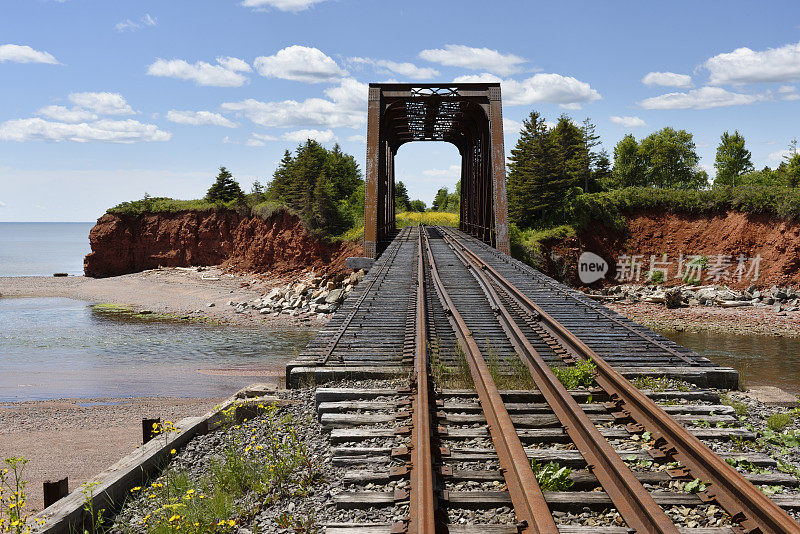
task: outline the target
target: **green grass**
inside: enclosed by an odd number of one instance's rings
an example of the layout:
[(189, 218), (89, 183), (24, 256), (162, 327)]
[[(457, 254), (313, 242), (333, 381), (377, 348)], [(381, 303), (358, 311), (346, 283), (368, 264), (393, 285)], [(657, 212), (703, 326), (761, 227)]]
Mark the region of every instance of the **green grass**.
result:
[(721, 395), (720, 400), (721, 404), (732, 407), (737, 415), (741, 417), (748, 415), (748, 408), (746, 404), (742, 402), (733, 399), (727, 395)]
[(531, 466), (538, 483), (542, 491), (565, 491), (572, 487), (574, 483), (570, 478), (571, 468), (561, 466), (555, 462), (549, 462), (545, 464), (541, 464), (535, 460), (531, 460)]
[(552, 369), (556, 376), (567, 389), (575, 389), (581, 387), (590, 387), (594, 381), (594, 371), (596, 367), (590, 360), (584, 361), (582, 360), (569, 367), (556, 367)]
[(236, 201), (227, 203), (217, 202), (210, 202), (204, 199), (186, 200), (179, 200), (166, 197), (153, 197), (144, 199), (122, 203), (109, 209), (108, 212), (114, 214), (123, 215), (138, 216), (147, 213), (173, 213), (187, 211), (210, 211), (224, 209), (234, 209), (243, 205)]
[(771, 430), (775, 432), (779, 432), (789, 425), (793, 420), (793, 416), (788, 413), (776, 413), (769, 416), (766, 421), (767, 427)]
[(498, 353), (497, 349), (487, 340), (484, 341), (486, 346), (484, 357), (492, 377), (498, 389), (523, 389), (527, 390), (536, 388), (535, 382), (532, 377), (527, 367), (516, 354), (506, 358), (501, 358)]
[(554, 227), (544, 228), (536, 228), (521, 230), (519, 237), (519, 243), (525, 247), (531, 252), (536, 253), (541, 253), (542, 249), (542, 243), (551, 240), (561, 240), (576, 236), (576, 229), (571, 225), (559, 225)]

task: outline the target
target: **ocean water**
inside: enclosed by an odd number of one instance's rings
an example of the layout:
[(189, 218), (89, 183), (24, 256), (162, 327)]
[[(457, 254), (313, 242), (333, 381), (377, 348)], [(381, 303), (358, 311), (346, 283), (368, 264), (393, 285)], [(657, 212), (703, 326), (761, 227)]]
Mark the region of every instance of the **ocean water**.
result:
[(314, 332), (189, 323), (139, 318), (96, 308), (85, 302), (62, 298), (0, 298), (0, 402), (71, 398), (158, 396), (219, 397), (228, 396), (243, 386), (259, 381), (280, 382), (285, 363), (294, 357), (313, 337)]
[(88, 234), (94, 223), (10, 223), (0, 222), (0, 276), (31, 276), (42, 275), (49, 276), (57, 272), (65, 272), (71, 275), (83, 275), (83, 257), (90, 252)]

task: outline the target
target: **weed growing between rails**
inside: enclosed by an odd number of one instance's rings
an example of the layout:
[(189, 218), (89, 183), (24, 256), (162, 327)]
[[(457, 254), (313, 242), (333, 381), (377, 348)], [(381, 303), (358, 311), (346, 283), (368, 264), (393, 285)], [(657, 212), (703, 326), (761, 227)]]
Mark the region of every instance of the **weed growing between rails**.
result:
[(30, 516), (24, 512), (27, 500), (25, 489), (27, 483), (22, 476), (28, 460), (21, 457), (4, 458), (4, 465), (0, 469), (0, 533), (27, 534), (32, 533), (32, 526), (28, 524)]
[(487, 339), (485, 341), (485, 358), (491, 375), (498, 389), (520, 389), (525, 390), (536, 389), (536, 384), (528, 369), (517, 355), (506, 358), (500, 358), (497, 348)]
[[(299, 437), (296, 427), (299, 422), (273, 404), (267, 406), (259, 404), (257, 409), (263, 413), (252, 420), (244, 419), (238, 424), (235, 419), (238, 407), (234, 406), (223, 412), (225, 419), (223, 427), (209, 436), (216, 445), (215, 452), (200, 460), (199, 467), (197, 457), (176, 457), (158, 478), (147, 486), (133, 488), (131, 499), (116, 520), (113, 531), (131, 533), (165, 533), (236, 532), (242, 525), (247, 525), (263, 510), (285, 499), (303, 498), (323, 478), (320, 466), (311, 456), (304, 441)], [(282, 528), (290, 528), (300, 532), (314, 532), (317, 528), (313, 514), (285, 511), (273, 520)]]

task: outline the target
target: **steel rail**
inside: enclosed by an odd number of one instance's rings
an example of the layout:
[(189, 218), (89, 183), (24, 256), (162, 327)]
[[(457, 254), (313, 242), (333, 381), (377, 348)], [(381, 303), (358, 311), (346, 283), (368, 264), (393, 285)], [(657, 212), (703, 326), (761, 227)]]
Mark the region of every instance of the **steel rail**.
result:
[(435, 523), (436, 500), (431, 441), (431, 432), (430, 375), (428, 371), (428, 340), (425, 283), (424, 256), (422, 242), (423, 227), (419, 227), (417, 260), (415, 326), (414, 393), (412, 401), (412, 419), (410, 456), (409, 521), (407, 530), (408, 534), (434, 534), (436, 530)]
[(750, 534), (762, 533), (767, 534), (791, 533), (800, 534), (800, 526), (791, 516), (745, 478), (626, 379), (587, 345), (536, 304), (475, 253), (465, 247), (466, 254), (473, 258), (488, 275), (530, 313), (535, 315), (553, 331), (561, 342), (568, 346), (583, 359), (590, 360), (596, 365), (595, 381), (605, 391), (620, 410), (628, 414), (653, 435), (657, 449), (665, 456), (678, 461), (686, 467), (689, 475), (709, 483), (709, 488), (698, 495), (706, 502), (716, 502), (730, 514), (734, 522), (738, 523), (741, 531)]
[[(632, 327), (619, 319), (599, 308), (599, 305), (593, 302), (587, 303), (583, 301), (571, 291), (563, 289), (560, 285), (546, 278), (542, 282), (567, 297), (583, 305), (588, 307), (594, 312), (644, 340), (657, 346), (664, 351), (692, 366), (698, 366), (699, 362), (689, 358), (669, 346), (639, 330)], [(508, 262), (502, 253), (494, 249), (488, 249), (489, 252), (495, 255), (502, 260)], [(481, 245), (489, 246), (481, 242)]]
[(454, 304), (441, 279), (427, 235), (427, 231), (423, 229), (422, 236), (434, 287), (465, 354), (479, 399), (506, 483), (519, 525), (520, 532), (525, 533), (558, 534), (558, 529), (533, 472), (525, 451), (490, 373), (489, 369), (471, 332)]
[[(365, 299), (378, 279), (384, 272), (387, 266), (392, 264), (399, 251), (400, 247), (396, 246), (392, 252), (390, 257), (386, 258), (379, 268), (375, 276), (366, 286), (346, 318), (339, 327), (334, 337), (330, 340), (323, 353), (322, 365), (326, 365), (331, 357), (339, 342), (357, 313)], [(339, 361), (344, 361), (341, 356)]]
[(517, 324), (493, 287), (490, 280), (482, 271), (479, 263), (459, 249), (465, 247), (443, 232), (444, 238), (456, 256), (479, 282), (509, 339), (528, 368), (537, 386), (561, 423), (563, 428), (586, 461), (589, 469), (596, 477), (629, 527), (641, 533), (679, 533), (678, 529), (639, 481), (627, 465), (591, 421), (563, 384), (557, 378), (543, 358), (535, 349)]

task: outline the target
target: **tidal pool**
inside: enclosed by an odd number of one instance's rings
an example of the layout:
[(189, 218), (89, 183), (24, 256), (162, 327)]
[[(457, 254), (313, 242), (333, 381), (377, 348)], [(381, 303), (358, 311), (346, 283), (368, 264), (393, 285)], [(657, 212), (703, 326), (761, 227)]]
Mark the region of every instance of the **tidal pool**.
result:
[(679, 344), (691, 349), (720, 365), (732, 367), (739, 371), (741, 386), (752, 387), (762, 385), (772, 385), (795, 394), (800, 393), (800, 339), (768, 336), (753, 336), (713, 333), (663, 332), (664, 336)]
[(70, 398), (160, 396), (214, 397), (230, 395), (237, 389), (254, 381), (281, 381), (285, 363), (296, 355), (315, 334), (306, 330), (273, 330), (261, 328), (192, 323), (136, 317), (96, 308), (85, 302), (62, 298), (0, 298), (0, 402)]

